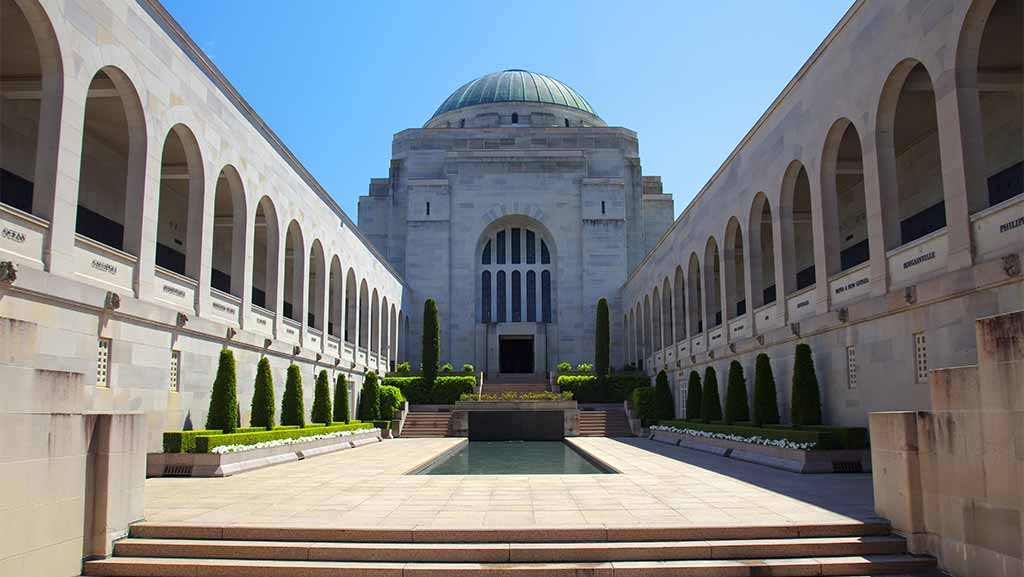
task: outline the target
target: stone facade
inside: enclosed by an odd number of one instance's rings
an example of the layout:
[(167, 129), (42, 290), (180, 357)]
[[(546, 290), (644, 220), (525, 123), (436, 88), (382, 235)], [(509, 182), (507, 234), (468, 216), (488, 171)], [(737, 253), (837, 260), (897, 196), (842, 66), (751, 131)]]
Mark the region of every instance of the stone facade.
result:
[[(394, 136), (389, 178), (371, 180), (369, 194), (360, 198), (359, 225), (410, 286), (416, 311), (427, 297), (437, 300), (441, 322), (441, 357), (457, 366), (467, 362), (491, 376), (501, 372), (498, 340), (504, 337), (533, 338), (533, 372), (537, 377), (554, 370), (558, 362), (592, 362), (596, 303), (601, 296), (609, 299), (613, 311), (619, 310), (618, 294), (629, 273), (670, 224), (673, 213), (672, 196), (662, 192), (660, 177), (641, 176), (638, 136), (625, 128), (610, 128), (596, 115), (565, 106), (518, 101), (471, 105), (433, 117), (424, 128), (404, 130)], [(530, 264), (528, 233), (552, 253), (549, 267), (539, 257)], [(543, 315), (542, 276), (546, 270), (551, 278), (551, 318)], [(612, 315), (613, 350), (623, 347), (621, 315)], [(504, 264), (498, 255), (501, 231), (507, 231), (508, 259)], [(488, 265), (483, 262), (491, 240), (496, 254)], [(413, 322), (410, 339), (420, 339), (420, 323)], [(521, 295), (513, 287), (514, 274), (520, 274)], [(516, 263), (516, 242), (526, 254)], [(409, 351), (413, 364), (419, 363), (418, 350)], [(534, 286), (526, 281), (532, 270), (537, 275)], [(508, 293), (502, 298), (501, 279)]]
[(1024, 286), (1020, 263), (1024, 246), (1024, 196), (1021, 189), (1023, 147), (1020, 3), (1010, 0), (946, 0), (937, 2), (856, 2), (630, 277), (622, 289), (620, 321), (630, 327), (618, 362), (639, 364), (652, 373), (665, 368), (674, 381), (680, 408), (689, 370), (716, 366), (723, 397), (728, 364), (739, 359), (751, 379), (756, 355), (765, 351), (773, 361), (783, 414), (787, 414), (794, 344), (810, 343), (822, 389), (825, 418), (828, 423), (864, 426), (870, 411), (929, 408), (928, 369), (976, 362), (973, 319), (1024, 308)]

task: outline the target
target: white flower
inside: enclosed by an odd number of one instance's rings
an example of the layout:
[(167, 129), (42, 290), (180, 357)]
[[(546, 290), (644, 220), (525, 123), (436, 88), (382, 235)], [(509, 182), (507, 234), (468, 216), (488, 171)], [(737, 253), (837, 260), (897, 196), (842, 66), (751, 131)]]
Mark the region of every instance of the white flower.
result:
[(303, 443), (316, 440), (328, 439), (342, 437), (360, 433), (366, 433), (379, 432), (380, 428), (368, 428), (355, 430), (339, 431), (313, 435), (296, 438), (289, 438), (266, 441), (248, 445), (223, 445), (217, 446), (210, 450), (210, 453), (220, 454), (233, 453), (265, 448), (284, 446)]
[(749, 437), (745, 437), (733, 434), (719, 433), (687, 428), (680, 428), (669, 426), (654, 425), (650, 427), (651, 430), (664, 431), (698, 437), (724, 440), (790, 449), (806, 451), (812, 449), (816, 446), (816, 442), (809, 442), (799, 443), (783, 439), (770, 439), (756, 435)]

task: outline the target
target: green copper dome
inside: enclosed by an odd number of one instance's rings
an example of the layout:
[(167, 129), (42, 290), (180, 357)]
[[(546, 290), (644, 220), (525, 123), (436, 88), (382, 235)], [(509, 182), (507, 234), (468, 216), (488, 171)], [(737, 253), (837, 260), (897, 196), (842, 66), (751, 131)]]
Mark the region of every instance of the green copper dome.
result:
[(476, 105), (506, 102), (517, 102), (547, 104), (565, 106), (596, 115), (587, 101), (573, 89), (559, 81), (545, 75), (517, 69), (511, 69), (482, 76), (462, 86), (450, 95), (434, 114), (432, 118), (454, 110)]

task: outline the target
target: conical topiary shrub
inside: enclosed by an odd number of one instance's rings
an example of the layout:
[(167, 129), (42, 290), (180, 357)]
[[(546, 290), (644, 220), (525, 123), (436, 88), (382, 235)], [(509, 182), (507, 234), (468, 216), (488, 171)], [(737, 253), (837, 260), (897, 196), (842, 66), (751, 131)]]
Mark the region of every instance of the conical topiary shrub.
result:
[(258, 364), (251, 407), (250, 426), (255, 427), (266, 427), (268, 430), (274, 428), (275, 409), (274, 388), (271, 370), (268, 358), (264, 356), (260, 360)]
[(422, 377), (424, 382), (432, 385), (435, 381), (439, 369), (440, 345), (440, 330), (438, 316), (438, 309), (435, 300), (429, 297), (424, 304), (422, 346)]
[(610, 365), (610, 316), (609, 307), (607, 299), (602, 297), (598, 301), (596, 309), (595, 346), (595, 372), (598, 378), (602, 380), (608, 376)]
[(380, 418), (379, 399), (377, 377), (374, 371), (368, 371), (364, 376), (364, 380), (359, 401), (359, 409), (358, 418), (362, 421), (367, 422), (381, 419)]
[(703, 382), (701, 404), (701, 419), (706, 423), (722, 420), (722, 410), (718, 388), (716, 370), (710, 366), (706, 368)]
[(686, 401), (685, 416), (685, 420), (699, 420), (701, 417), (702, 387), (700, 375), (696, 370), (691, 370), (688, 381)]
[(762, 353), (756, 356), (755, 371), (753, 419), (755, 425), (760, 426), (771, 424), (778, 424), (780, 420), (776, 386), (768, 354)]
[(673, 396), (670, 388), (667, 375), (665, 371), (661, 369), (656, 378), (654, 401), (655, 405), (655, 421), (672, 420), (675, 416)]
[(809, 345), (802, 343), (796, 346), (793, 374), (791, 404), (791, 421), (794, 426), (821, 425), (821, 409), (820, 392)]
[(321, 370), (317, 377), (314, 394), (314, 400), (311, 415), (311, 423), (322, 423), (326, 425), (330, 425), (332, 418), (332, 410), (330, 396), (330, 387), (329, 378), (326, 370)]
[(234, 356), (230, 349), (224, 348), (220, 353), (217, 373), (212, 388), (209, 409), (206, 424), (206, 429), (215, 430), (221, 430), (225, 433), (234, 433), (237, 428), (238, 411), (236, 373)]
[(287, 370), (287, 375), (286, 384), (282, 399), (281, 420), (281, 425), (296, 425), (301, 427), (305, 427), (304, 406), (301, 375), (299, 367), (295, 364), (290, 364)]
[(348, 386), (344, 373), (339, 373), (336, 379), (335, 387), (333, 419), (336, 422), (340, 422), (349, 423), (350, 417)]
[(725, 411), (725, 421), (728, 425), (738, 421), (749, 421), (749, 404), (747, 394), (747, 387), (743, 369), (741, 364), (734, 359), (730, 364), (728, 378), (727, 393)]

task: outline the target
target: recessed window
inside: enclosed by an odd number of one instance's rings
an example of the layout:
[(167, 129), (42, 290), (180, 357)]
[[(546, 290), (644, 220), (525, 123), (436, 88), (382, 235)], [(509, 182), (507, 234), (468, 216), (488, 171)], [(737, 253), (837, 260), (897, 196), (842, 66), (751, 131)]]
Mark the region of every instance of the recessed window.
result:
[(174, 392), (180, 392), (180, 382), (179, 378), (180, 372), (180, 351), (172, 350), (171, 354), (169, 372), (169, 382), (170, 390)]
[(460, 123), (459, 124), (460, 128), (464, 128), (465, 126), (465, 119), (460, 119)]
[(111, 339), (100, 337), (98, 341), (97, 368), (96, 387), (109, 387), (109, 365), (110, 359)]
[(430, 202), (426, 202), (426, 215), (429, 216), (431, 211)]
[(512, 124), (518, 124), (519, 122), (519, 117), (518, 113), (512, 113), (512, 117), (511, 118)]
[(568, 118), (566, 118), (565, 120), (564, 118), (564, 123), (565, 127), (570, 127), (570, 122)]
[(606, 214), (606, 203), (605, 201), (601, 201), (601, 211), (602, 215)]

